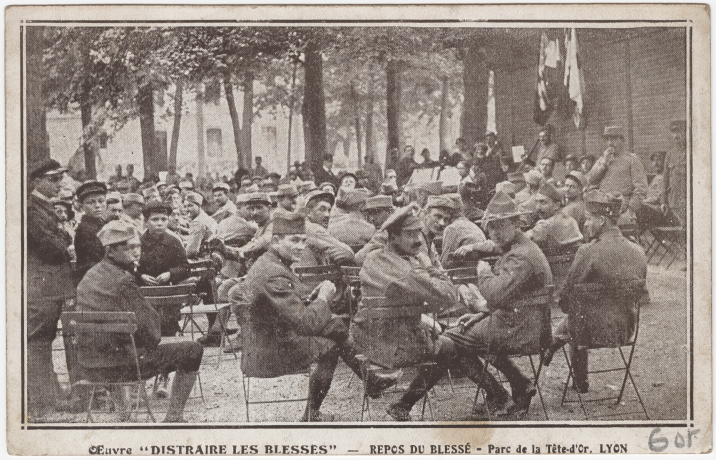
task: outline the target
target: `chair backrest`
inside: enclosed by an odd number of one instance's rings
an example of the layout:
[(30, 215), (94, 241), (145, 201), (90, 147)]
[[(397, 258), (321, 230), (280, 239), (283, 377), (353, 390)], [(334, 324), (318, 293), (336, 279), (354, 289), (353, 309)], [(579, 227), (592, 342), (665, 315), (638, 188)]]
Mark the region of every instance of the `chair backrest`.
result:
[(140, 287), (140, 291), (145, 298), (153, 307), (158, 307), (182, 305), (186, 305), (195, 300), (196, 283), (185, 283), (187, 284), (160, 286), (146, 286)]
[(303, 283), (316, 283), (327, 280), (335, 283), (343, 281), (343, 274), (339, 266), (331, 265), (321, 265), (317, 266), (298, 267), (294, 268), (294, 272)]
[(496, 255), (486, 255), (483, 253), (478, 254), (472, 254), (464, 258), (457, 258), (453, 256), (450, 256), (449, 261), (447, 265), (451, 268), (458, 268), (475, 267), (479, 261), (484, 261), (488, 263), (492, 266), (496, 263), (500, 256)]
[(478, 278), (476, 269), (476, 265), (471, 265), (447, 270), (447, 274), (450, 279), (454, 284), (459, 285), (472, 283), (473, 284), (477, 284)]
[[(574, 324), (574, 333), (577, 337), (577, 343), (593, 348), (599, 348), (630, 345), (636, 342), (639, 328), (640, 308), (640, 300), (646, 284), (645, 279), (605, 283), (584, 283), (571, 286), (567, 293), (571, 310), (570, 317)], [(609, 320), (609, 328), (595, 327), (594, 322), (600, 322)], [(629, 324), (623, 324), (622, 320), (626, 318)]]

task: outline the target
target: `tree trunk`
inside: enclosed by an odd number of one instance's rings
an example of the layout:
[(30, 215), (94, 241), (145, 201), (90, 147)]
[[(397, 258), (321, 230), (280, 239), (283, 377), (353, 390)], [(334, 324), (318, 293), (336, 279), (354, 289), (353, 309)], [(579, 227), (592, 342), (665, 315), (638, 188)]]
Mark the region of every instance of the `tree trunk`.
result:
[(204, 116), (203, 112), (204, 106), (204, 101), (203, 90), (200, 83), (197, 89), (195, 104), (196, 102), (196, 114), (197, 120), (196, 124), (197, 130), (197, 174), (196, 179), (204, 177), (206, 172), (205, 144), (204, 125)]
[(137, 98), (139, 108), (141, 137), (144, 168), (144, 180), (148, 179), (157, 171), (156, 166), (154, 122), (154, 105), (153, 90), (151, 82), (145, 81), (140, 83)]
[(486, 65), (484, 53), (477, 44), (473, 43), (465, 50), (463, 79), (464, 85), (464, 101), (461, 122), (461, 135), (466, 141), (469, 146), (483, 139), (487, 121), (487, 107), (489, 80), (489, 70)]
[(354, 114), (355, 136), (356, 136), (357, 152), (358, 159), (357, 164), (358, 168), (362, 168), (361, 128), (360, 126), (361, 106), (360, 101), (355, 90), (354, 82), (351, 82), (351, 97), (353, 101)]
[(439, 147), (440, 151), (449, 149), (447, 142), (446, 143), (448, 126), (447, 126), (449, 114), (448, 101), (448, 94), (449, 88), (447, 76), (441, 76), (442, 84), (441, 106), (439, 124)]
[(232, 123), (234, 141), (236, 152), (237, 164), (239, 168), (245, 167), (245, 163), (241, 144), (241, 133), (240, 122), (233, 91), (233, 85), (231, 79), (231, 74), (227, 72), (224, 76), (223, 81), (226, 99), (229, 110)]
[(322, 167), (322, 159), (326, 151), (326, 123), (325, 98), (323, 86), (322, 63), (321, 51), (316, 41), (310, 41), (305, 50), (305, 76), (303, 110), (305, 152), (306, 158), (312, 171), (317, 175)]
[(244, 161), (243, 166), (247, 168), (251, 168), (253, 164), (252, 149), (252, 131), (253, 109), (253, 90), (254, 74), (247, 71), (244, 75), (243, 98), (242, 123), (240, 135), (240, 139), (242, 156)]
[(168, 176), (174, 176), (176, 173), (178, 144), (182, 114), (183, 100), (183, 79), (179, 78), (176, 83), (174, 102), (174, 116), (168, 163)]
[(395, 148), (399, 148), (400, 140), (400, 109), (401, 89), (399, 69), (400, 62), (391, 59), (387, 64), (387, 105), (386, 109), (387, 123), (387, 130), (388, 150)]
[(50, 157), (48, 138), (45, 125), (45, 111), (42, 96), (42, 79), (43, 75), (42, 62), (42, 57), (44, 40), (42, 27), (26, 27), (27, 52), (26, 83), (26, 89), (27, 149), (27, 162), (29, 169)]
[(291, 157), (292, 137), (293, 121), (293, 117), (295, 98), (295, 93), (294, 95), (296, 77), (298, 61), (294, 61), (293, 64), (291, 85), (290, 94), (288, 128), (287, 151), (287, 174), (291, 167)]
[(373, 119), (374, 103), (373, 99), (372, 94), (369, 94), (366, 106), (365, 133), (365, 150), (366, 156), (373, 157), (376, 163), (378, 160), (375, 156), (375, 143), (373, 125)]

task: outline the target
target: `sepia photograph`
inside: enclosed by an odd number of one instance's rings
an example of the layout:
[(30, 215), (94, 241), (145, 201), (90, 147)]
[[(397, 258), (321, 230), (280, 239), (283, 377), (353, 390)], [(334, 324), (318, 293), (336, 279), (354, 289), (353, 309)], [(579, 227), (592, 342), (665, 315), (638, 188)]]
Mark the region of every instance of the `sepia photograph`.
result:
[(435, 6), (404, 7), (140, 7), (10, 7), (6, 9), (7, 371), (8, 446), (10, 454), (119, 455), (697, 453), (712, 449), (711, 246), (710, 20), (707, 6)]

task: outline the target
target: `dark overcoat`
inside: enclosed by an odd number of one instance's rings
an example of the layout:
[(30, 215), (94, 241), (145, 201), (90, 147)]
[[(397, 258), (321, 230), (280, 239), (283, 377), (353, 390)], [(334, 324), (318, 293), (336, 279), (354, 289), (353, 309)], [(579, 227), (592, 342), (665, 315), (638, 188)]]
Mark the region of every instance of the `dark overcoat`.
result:
[(138, 274), (145, 274), (154, 277), (166, 272), (170, 273), (170, 283), (175, 284), (189, 277), (190, 271), (185, 249), (179, 240), (175, 237), (165, 232), (157, 235), (154, 235), (147, 231), (141, 237), (141, 255), (138, 270)]
[(84, 214), (75, 232), (75, 248), (77, 259), (76, 263), (75, 276), (76, 283), (79, 283), (89, 269), (103, 259), (105, 251), (103, 246), (97, 234), (106, 223), (103, 219)]

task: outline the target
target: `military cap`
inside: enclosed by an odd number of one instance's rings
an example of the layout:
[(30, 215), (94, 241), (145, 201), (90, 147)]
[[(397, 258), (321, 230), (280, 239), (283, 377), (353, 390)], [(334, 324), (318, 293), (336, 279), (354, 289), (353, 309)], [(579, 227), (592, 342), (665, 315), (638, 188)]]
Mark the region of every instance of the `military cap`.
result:
[(50, 176), (63, 173), (67, 171), (67, 169), (62, 167), (58, 161), (51, 159), (47, 159), (36, 164), (31, 168), (30, 179), (38, 178), (44, 176)]
[(453, 201), (455, 210), (459, 210), (457, 211), (463, 210), (464, 204), (463, 206), (463, 201), (461, 195), (458, 193), (447, 193), (449, 194), (445, 194), (446, 197)]
[(123, 204), (129, 204), (133, 203), (140, 204), (144, 205), (144, 197), (142, 197), (142, 195), (135, 193), (128, 193), (123, 196), (122, 199)]
[(59, 193), (57, 197), (58, 198), (69, 203), (71, 203), (74, 197), (74, 193), (71, 189), (63, 188)]
[(545, 182), (540, 187), (537, 192), (539, 194), (551, 199), (556, 202), (562, 202), (563, 196), (551, 183)]
[(504, 182), (497, 183), (495, 186), (495, 190), (504, 192), (512, 198), (514, 198), (516, 194), (516, 188), (515, 184), (509, 181), (502, 181)]
[(672, 120), (670, 124), (670, 131), (674, 132), (675, 131), (685, 131), (687, 126), (686, 124), (686, 120)]
[(623, 130), (621, 126), (606, 126), (603, 133), (603, 137), (618, 137), (624, 139), (623, 132)]
[(306, 233), (305, 224), (305, 217), (297, 213), (282, 212), (275, 215), (273, 219), (272, 235), (287, 235), (304, 234)]
[(514, 172), (510, 172), (512, 173), (508, 173), (507, 178), (508, 176), (508, 181), (514, 184), (519, 183), (524, 183), (525, 181), (525, 177), (524, 173)]
[(336, 186), (333, 183), (329, 182), (323, 182), (317, 187), (322, 190), (327, 186), (331, 187), (332, 190), (334, 195), (335, 195)]
[(264, 204), (271, 207), (272, 202), (268, 194), (264, 192), (254, 191), (256, 192), (247, 193), (246, 200), (246, 204), (253, 203), (259, 203)]
[(167, 204), (154, 199), (147, 202), (142, 211), (143, 216), (148, 219), (152, 214), (158, 213), (165, 214), (168, 216), (172, 214), (172, 208)]
[(243, 188), (244, 187), (248, 187), (252, 185), (252, 183), (251, 179), (245, 178), (241, 180), (241, 184), (239, 185)]
[(421, 190), (426, 192), (431, 195), (440, 195), (442, 192), (442, 181), (435, 181), (433, 182), (429, 182), (423, 183), (415, 187), (415, 190)]
[(135, 226), (123, 220), (120, 219), (111, 221), (105, 225), (103, 227), (98, 233), (97, 235), (102, 245), (107, 246), (126, 242), (136, 237), (139, 238), (139, 234)]
[(90, 180), (85, 182), (78, 187), (76, 191), (77, 198), (81, 203), (87, 196), (99, 194), (106, 195), (108, 190), (106, 184), (102, 182)]
[(279, 173), (275, 172), (270, 172), (267, 176), (267, 178), (271, 178), (280, 179), (281, 177), (281, 175)]
[(572, 153), (565, 155), (565, 162), (570, 160), (574, 161), (578, 161), (578, 159), (576, 155)]
[(194, 187), (194, 185), (192, 181), (188, 181), (184, 180), (182, 181), (180, 181), (178, 185), (180, 189), (193, 189)]
[(246, 193), (250, 194), (251, 193), (255, 193), (260, 191), (258, 184), (251, 184), (250, 186), (246, 187), (245, 192)]
[(251, 177), (251, 179), (252, 181), (259, 180), (259, 181), (263, 180), (263, 177), (258, 175)]
[(444, 195), (432, 195), (428, 197), (427, 202), (425, 206), (425, 210), (428, 210), (432, 208), (443, 208), (451, 211), (455, 211), (455, 204), (453, 200)]
[(341, 175), (338, 183), (341, 184), (342, 184), (343, 179), (347, 177), (352, 177), (356, 183), (357, 185), (358, 181), (358, 176), (357, 178), (356, 174), (350, 172), (346, 172)]
[(190, 192), (188, 193), (187, 193), (184, 199), (185, 202), (189, 202), (201, 207), (203, 203), (203, 196), (196, 192)]
[(341, 199), (343, 207), (348, 210), (356, 210), (360, 209), (364, 206), (369, 195), (369, 191), (361, 188), (362, 189), (355, 189), (345, 193)]
[(282, 184), (278, 186), (277, 197), (281, 198), (286, 197), (295, 197), (299, 194), (298, 190), (296, 186), (292, 184)]
[(305, 181), (300, 184), (298, 188), (299, 188), (300, 193), (304, 194), (317, 189), (317, 188), (314, 181)]
[(385, 195), (376, 195), (366, 199), (365, 210), (386, 209), (393, 208), (392, 197)]
[(512, 218), (522, 215), (514, 201), (505, 193), (502, 191), (496, 192), (496, 193), (488, 204), (483, 216), (482, 221), (483, 225), (493, 221)]
[(586, 176), (580, 171), (572, 171), (566, 175), (565, 179), (567, 178), (571, 178), (576, 181), (585, 189), (588, 184), (588, 180)]
[(305, 196), (305, 203), (308, 204), (313, 200), (324, 201), (328, 202), (332, 207), (335, 201), (335, 197), (332, 193), (323, 191), (324, 190), (319, 189), (308, 192)]
[(666, 155), (666, 152), (664, 151), (659, 151), (652, 153), (649, 158), (650, 158), (650, 161), (654, 161), (655, 156), (656, 157), (663, 161)]
[(106, 196), (106, 200), (108, 204), (121, 203), (122, 203), (122, 195), (120, 192), (116, 191), (109, 191)]
[(240, 206), (244, 205), (247, 203), (248, 195), (250, 194), (245, 193), (241, 193), (237, 195), (236, 200), (236, 204)]
[(167, 183), (164, 181), (160, 181), (156, 183), (156, 187), (158, 188), (162, 186), (167, 186)]
[(593, 214), (601, 215), (616, 219), (619, 217), (623, 198), (621, 194), (615, 193), (608, 193), (598, 189), (588, 191), (584, 195), (585, 207), (587, 211)]
[(399, 208), (392, 213), (386, 220), (381, 227), (381, 231), (386, 231), (390, 233), (396, 233), (400, 230), (416, 230), (422, 228), (422, 223), (419, 217), (420, 210), (416, 203), (412, 203), (404, 207)]
[(215, 183), (212, 187), (212, 192), (219, 190), (225, 191), (227, 193), (231, 192), (230, 191), (230, 186), (227, 184), (223, 182), (218, 182), (220, 183)]
[(524, 178), (526, 183), (532, 185), (539, 185), (541, 182), (543, 177), (540, 171), (536, 170), (531, 170), (526, 173), (524, 173)]

